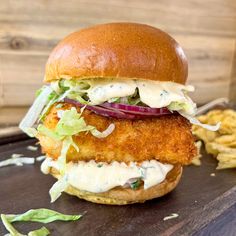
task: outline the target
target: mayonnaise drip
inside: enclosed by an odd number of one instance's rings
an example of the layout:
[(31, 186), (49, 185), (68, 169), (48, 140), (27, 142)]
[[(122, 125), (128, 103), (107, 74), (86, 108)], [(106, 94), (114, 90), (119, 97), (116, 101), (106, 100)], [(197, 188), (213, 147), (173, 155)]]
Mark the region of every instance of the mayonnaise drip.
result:
[[(165, 180), (167, 174), (173, 167), (173, 165), (167, 164), (163, 164), (155, 160), (145, 161), (138, 165), (132, 161), (129, 165), (124, 164), (126, 163), (112, 162), (111, 164), (103, 163), (97, 163), (93, 161), (85, 162), (81, 161), (77, 163), (73, 163), (71, 162), (66, 165), (66, 169), (65, 173), (67, 176), (69, 184), (81, 190), (89, 191), (94, 193), (105, 192), (115, 187), (119, 186), (126, 187), (128, 183), (134, 182), (138, 179), (142, 179), (144, 183), (144, 189), (147, 189), (155, 185), (160, 183)], [(50, 170), (50, 167), (59, 168), (57, 161), (48, 158), (41, 164), (41, 171), (46, 174), (48, 174)]]

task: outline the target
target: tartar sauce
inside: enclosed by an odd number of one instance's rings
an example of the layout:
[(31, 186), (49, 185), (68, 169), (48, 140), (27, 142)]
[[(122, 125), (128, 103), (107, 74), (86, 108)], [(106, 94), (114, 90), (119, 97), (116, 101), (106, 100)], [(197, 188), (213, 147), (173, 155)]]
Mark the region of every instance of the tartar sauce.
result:
[[(88, 162), (81, 161), (77, 163), (71, 163), (66, 164), (66, 169), (65, 174), (67, 175), (69, 184), (79, 189), (95, 193), (105, 192), (115, 187), (120, 186), (126, 187), (130, 183), (134, 182), (138, 179), (143, 180), (144, 184), (144, 189), (147, 189), (155, 185), (160, 183), (165, 180), (167, 174), (174, 167), (170, 164), (163, 164), (155, 160), (145, 161), (138, 165), (134, 162), (132, 162), (128, 165), (124, 164), (126, 163), (113, 162), (110, 164), (100, 162), (96, 164), (96, 162), (92, 160)], [(50, 170), (50, 167), (59, 168), (57, 162), (49, 158), (45, 159), (41, 166), (41, 171), (46, 174), (48, 174)]]
[(152, 108), (156, 108), (167, 107), (172, 102), (176, 102), (185, 103), (194, 108), (188, 111), (193, 111), (195, 106), (196, 106), (190, 98), (190, 97), (186, 95), (186, 92), (194, 92), (194, 87), (190, 85), (184, 85), (168, 81), (166, 82), (138, 79), (91, 79), (86, 81), (90, 84), (90, 87), (87, 92), (88, 92), (88, 96), (92, 104), (97, 105), (107, 101), (113, 98), (120, 97), (124, 97), (132, 95), (135, 93), (136, 88), (138, 89), (141, 101), (147, 105)]

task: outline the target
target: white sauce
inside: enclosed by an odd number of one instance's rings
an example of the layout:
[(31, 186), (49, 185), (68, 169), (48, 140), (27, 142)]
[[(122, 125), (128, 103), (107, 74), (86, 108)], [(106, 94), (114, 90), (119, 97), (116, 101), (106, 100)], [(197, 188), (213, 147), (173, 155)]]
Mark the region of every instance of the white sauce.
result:
[[(138, 179), (142, 179), (144, 182), (144, 189), (147, 189), (157, 184), (161, 183), (165, 179), (167, 174), (173, 167), (173, 165), (167, 164), (163, 164), (155, 160), (148, 161), (144, 161), (140, 166), (133, 162), (128, 165), (124, 163), (112, 162), (111, 164), (103, 163), (97, 163), (93, 161), (85, 162), (81, 161), (77, 163), (69, 163), (66, 165), (66, 169), (65, 173), (68, 178), (68, 183), (77, 188), (83, 190), (96, 193), (105, 192), (117, 186), (122, 186), (126, 188), (127, 184), (135, 182)], [(49, 158), (45, 158), (47, 159), (42, 163), (41, 167), (41, 171), (46, 174), (48, 174), (51, 166), (58, 169), (58, 163)]]
[(137, 86), (134, 80), (127, 80), (107, 79), (102, 79), (96, 80), (92, 79), (90, 83), (91, 87), (88, 91), (88, 95), (91, 101), (94, 105), (97, 105), (109, 100), (109, 99), (117, 97), (125, 97), (134, 94), (135, 90)]
[(185, 93), (194, 91), (194, 87), (190, 85), (184, 85), (172, 82), (162, 82), (149, 80), (135, 79), (129, 79), (131, 80), (123, 79), (92, 79), (90, 80), (85, 80), (91, 85), (87, 92), (90, 100), (92, 104), (97, 105), (107, 101), (113, 98), (120, 97), (124, 97), (129, 96), (134, 94), (136, 88), (138, 88), (141, 101), (150, 107), (155, 108), (167, 107), (172, 102), (179, 102), (188, 104), (193, 109), (189, 109), (189, 113), (193, 113), (194, 109), (196, 105), (192, 101)]

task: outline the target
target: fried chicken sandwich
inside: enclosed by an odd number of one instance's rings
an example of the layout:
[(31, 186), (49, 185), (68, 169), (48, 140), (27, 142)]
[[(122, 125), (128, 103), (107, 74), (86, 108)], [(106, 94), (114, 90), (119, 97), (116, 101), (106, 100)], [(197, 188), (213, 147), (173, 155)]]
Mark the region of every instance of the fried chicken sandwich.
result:
[(20, 128), (31, 136), (36, 137), (39, 141), (46, 158), (41, 167), (43, 173), (53, 175), (57, 180), (50, 190), (51, 200), (54, 201), (64, 192), (96, 203), (120, 205), (141, 202), (162, 196), (174, 189), (180, 180), (183, 166), (189, 164), (196, 153), (196, 149), (191, 131), (191, 123), (201, 125), (214, 131), (218, 126), (213, 127), (201, 124), (194, 118), (196, 111), (196, 106), (186, 93), (194, 91), (193, 85), (185, 85), (188, 73), (187, 59), (182, 49), (174, 39), (163, 31), (147, 25), (132, 23), (110, 23), (87, 28), (71, 34), (61, 41), (54, 49), (50, 55), (46, 66), (45, 79), (46, 85), (41, 88), (34, 103), (21, 123)]

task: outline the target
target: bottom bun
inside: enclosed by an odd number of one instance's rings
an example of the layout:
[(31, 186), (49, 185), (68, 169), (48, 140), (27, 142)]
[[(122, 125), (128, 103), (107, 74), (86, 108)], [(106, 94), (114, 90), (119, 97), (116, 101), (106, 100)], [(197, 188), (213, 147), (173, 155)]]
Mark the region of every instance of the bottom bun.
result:
[[(100, 193), (94, 193), (86, 191), (80, 190), (70, 185), (67, 188), (64, 192), (68, 193), (68, 194), (76, 196), (79, 198), (84, 199), (88, 201), (101, 204), (118, 205), (123, 205), (137, 203), (142, 203), (148, 200), (163, 196), (173, 190), (177, 185), (181, 177), (182, 173), (182, 166), (177, 165), (168, 173), (166, 179), (161, 183), (149, 188), (145, 190), (142, 185), (139, 189), (135, 190), (128, 188), (117, 187), (110, 190), (106, 192)], [(57, 170), (51, 167), (50, 174), (58, 179), (61, 177)]]

